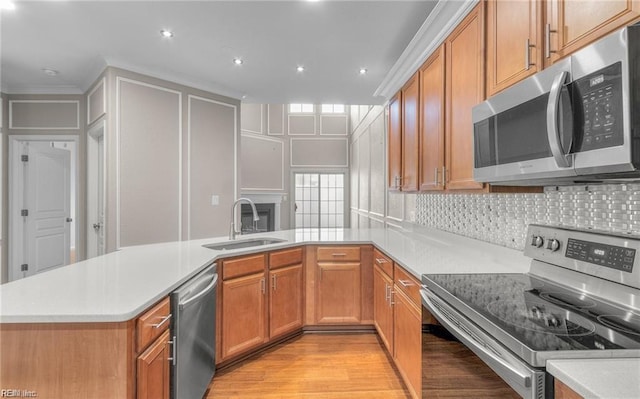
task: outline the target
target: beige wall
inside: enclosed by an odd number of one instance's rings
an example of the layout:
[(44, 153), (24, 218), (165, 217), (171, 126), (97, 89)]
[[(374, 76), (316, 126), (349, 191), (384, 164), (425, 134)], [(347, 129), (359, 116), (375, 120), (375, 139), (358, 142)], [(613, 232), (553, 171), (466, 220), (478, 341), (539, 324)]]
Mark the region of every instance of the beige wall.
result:
[(350, 168), (352, 179), (351, 212), (351, 227), (401, 227), (407, 223), (415, 223), (416, 194), (411, 194), (388, 192), (386, 181), (386, 145), (387, 119), (384, 106), (352, 106), (350, 114), (352, 127), (351, 140), (352, 154)]
[[(228, 231), (230, 207), (239, 192), (236, 185), (239, 144), (240, 104), (237, 100), (117, 68), (108, 67), (105, 73), (107, 105), (106, 109), (107, 127), (107, 169), (106, 240), (107, 252), (124, 246), (225, 235)], [(212, 196), (217, 196), (218, 204), (212, 206)]]
[[(349, 187), (349, 115), (324, 115), (320, 113), (320, 106), (316, 105), (316, 112), (312, 114), (289, 114), (287, 104), (252, 104), (242, 103), (242, 142), (240, 182), (242, 194), (274, 194), (282, 197), (280, 225), (282, 229), (292, 228), (293, 204), (291, 181), (294, 172), (315, 171), (332, 171), (345, 173), (345, 185)], [(349, 203), (349, 196), (347, 191), (345, 203)]]
[(86, 112), (84, 96), (80, 95), (9, 95), (3, 94), (2, 181), (3, 192), (2, 211), (2, 282), (6, 282), (8, 278), (8, 246), (12, 240), (8, 235), (8, 219), (7, 215), (8, 203), (8, 135), (47, 135), (52, 136), (67, 135), (78, 136), (78, 184), (77, 188), (78, 212), (76, 218), (78, 229), (76, 255), (78, 259), (84, 259), (86, 244), (86, 140), (85, 136)]

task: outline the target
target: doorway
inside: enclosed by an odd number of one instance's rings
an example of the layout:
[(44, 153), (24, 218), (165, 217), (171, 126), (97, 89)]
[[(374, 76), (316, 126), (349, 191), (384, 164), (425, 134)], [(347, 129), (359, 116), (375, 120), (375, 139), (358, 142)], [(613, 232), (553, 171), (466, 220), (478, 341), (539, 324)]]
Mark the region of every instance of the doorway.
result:
[(66, 265), (75, 261), (78, 237), (78, 226), (76, 222), (78, 199), (78, 136), (51, 136), (11, 135), (9, 139), (9, 239), (9, 281), (15, 280)]
[(105, 160), (105, 148), (104, 143), (106, 127), (106, 122), (103, 120), (90, 129), (87, 136), (87, 244), (87, 258), (90, 258), (105, 254), (105, 206), (106, 202), (105, 171), (106, 167)]
[(294, 200), (295, 228), (319, 228), (336, 227), (340, 228), (344, 227), (345, 202), (344, 177), (344, 173), (294, 173), (295, 186), (294, 191)]

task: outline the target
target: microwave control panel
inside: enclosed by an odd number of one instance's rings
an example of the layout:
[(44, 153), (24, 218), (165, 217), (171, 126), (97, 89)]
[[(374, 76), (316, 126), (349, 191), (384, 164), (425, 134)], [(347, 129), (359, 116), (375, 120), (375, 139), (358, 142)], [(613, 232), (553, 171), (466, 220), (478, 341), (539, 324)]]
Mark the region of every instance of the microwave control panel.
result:
[(618, 62), (589, 75), (577, 80), (573, 83), (574, 97), (580, 99), (579, 103), (582, 108), (583, 125), (580, 151), (623, 145), (622, 88), (621, 63)]

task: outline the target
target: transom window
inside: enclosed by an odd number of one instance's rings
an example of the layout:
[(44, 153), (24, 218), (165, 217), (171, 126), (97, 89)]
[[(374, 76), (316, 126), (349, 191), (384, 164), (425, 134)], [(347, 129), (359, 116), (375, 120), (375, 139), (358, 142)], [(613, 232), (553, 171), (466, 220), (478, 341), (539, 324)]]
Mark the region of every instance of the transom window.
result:
[(322, 104), (321, 108), (321, 112), (324, 114), (344, 114), (345, 112), (345, 105), (343, 104)]
[(314, 111), (314, 105), (312, 104), (289, 104), (289, 113), (313, 113)]

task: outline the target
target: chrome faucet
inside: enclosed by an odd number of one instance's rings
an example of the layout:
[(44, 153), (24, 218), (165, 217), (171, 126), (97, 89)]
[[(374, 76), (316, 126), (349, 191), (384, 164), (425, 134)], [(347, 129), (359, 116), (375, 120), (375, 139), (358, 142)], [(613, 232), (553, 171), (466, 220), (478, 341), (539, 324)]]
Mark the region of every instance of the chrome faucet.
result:
[(254, 230), (257, 230), (257, 222), (259, 221), (259, 217), (255, 205), (251, 199), (245, 198), (238, 198), (234, 203), (232, 207), (231, 216), (231, 222), (229, 236), (229, 240), (234, 240), (237, 234), (242, 234), (242, 228), (240, 231), (236, 231), (235, 226), (235, 219), (236, 207), (238, 203), (245, 202), (251, 206), (253, 214), (253, 222)]

